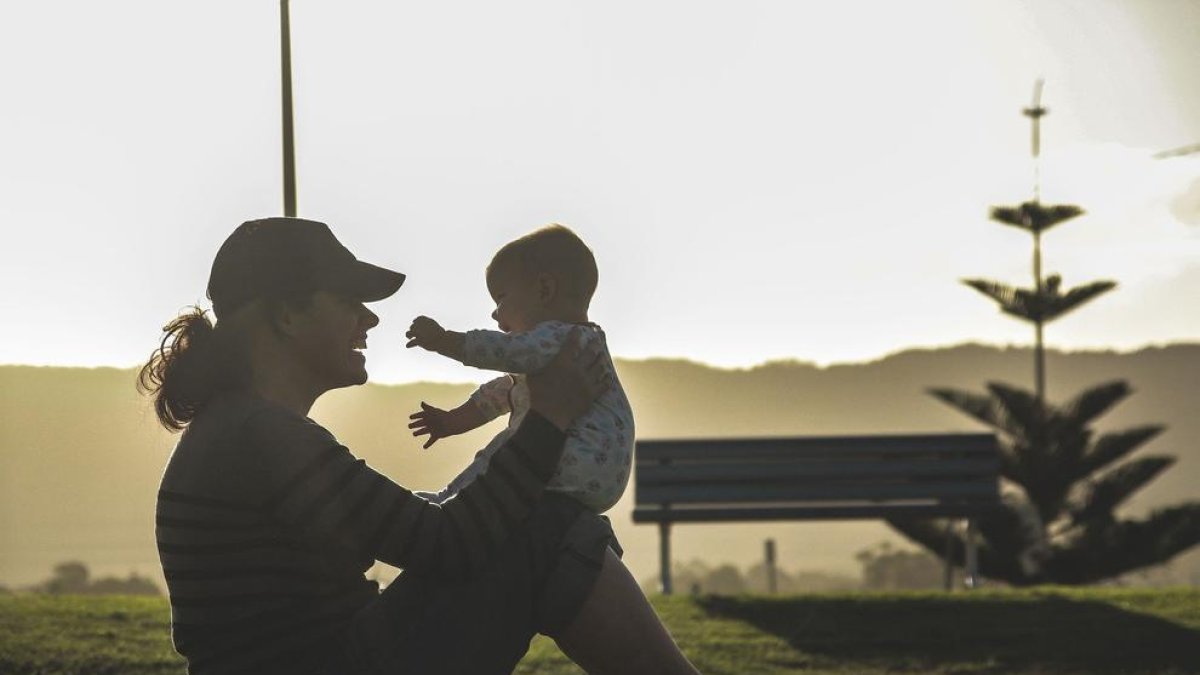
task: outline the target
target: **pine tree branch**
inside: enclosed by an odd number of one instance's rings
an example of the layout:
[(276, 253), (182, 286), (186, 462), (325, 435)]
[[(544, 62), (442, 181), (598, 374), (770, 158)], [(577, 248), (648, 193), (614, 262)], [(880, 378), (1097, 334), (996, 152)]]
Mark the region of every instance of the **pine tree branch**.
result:
[(1163, 432), (1166, 427), (1159, 425), (1144, 426), (1106, 434), (1099, 438), (1081, 460), (1076, 472), (1077, 478), (1082, 478), (1126, 456), (1148, 441)]
[(1116, 287), (1116, 282), (1107, 280), (1094, 282), (1068, 290), (1065, 294), (1058, 294), (1057, 288), (1052, 292), (1045, 292), (1037, 297), (1038, 312), (1044, 322), (1054, 321), (1102, 294)]
[(995, 404), (991, 397), (962, 390), (947, 388), (931, 388), (926, 390), (927, 393), (978, 421), (998, 431), (1006, 433), (1012, 433), (1011, 422)]
[(1044, 405), (1039, 407), (1036, 395), (1031, 392), (1022, 389), (1002, 382), (988, 382), (986, 386), (1001, 410), (1011, 419), (1015, 421), (1014, 427), (1019, 430), (1021, 438), (1027, 441), (1031, 440), (1037, 428), (1042, 422), (1050, 417), (1050, 409)]
[(962, 279), (963, 283), (998, 303), (1003, 311), (1007, 313), (1020, 309), (1018, 298), (1018, 289), (1003, 283), (984, 279)]
[(1083, 214), (1084, 210), (1078, 206), (1070, 205), (1043, 205), (1038, 202), (1025, 202), (1016, 207), (992, 207), (990, 214), (990, 218), (999, 222), (1031, 232), (1043, 232), (1047, 231), (1056, 225)]
[(1079, 487), (1067, 507), (1073, 522), (1077, 523), (1098, 518), (1112, 518), (1114, 510), (1121, 504), (1165, 470), (1175, 463), (1176, 458), (1167, 456), (1150, 456), (1128, 462)]
[(1059, 408), (1063, 418), (1080, 427), (1084, 427), (1106, 412), (1113, 406), (1132, 393), (1132, 389), (1125, 380), (1116, 380), (1092, 387), (1079, 394), (1073, 399)]
[(1052, 583), (1071, 584), (1087, 584), (1105, 580), (1145, 567), (1162, 563), (1200, 543), (1200, 501), (1183, 504), (1154, 511), (1144, 520), (1113, 521), (1096, 519), (1057, 537), (1051, 543), (1051, 552), (1045, 566), (1048, 578)]

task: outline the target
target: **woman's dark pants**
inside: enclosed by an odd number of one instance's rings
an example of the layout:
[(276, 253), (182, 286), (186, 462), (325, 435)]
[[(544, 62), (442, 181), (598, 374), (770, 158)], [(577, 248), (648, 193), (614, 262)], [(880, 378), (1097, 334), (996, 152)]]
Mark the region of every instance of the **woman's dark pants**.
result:
[(330, 673), (413, 674), (421, 675), (510, 673), (526, 652), (533, 635), (539, 632), (553, 637), (566, 628), (575, 617), (594, 584), (609, 546), (620, 552), (608, 520), (591, 512), (573, 499), (547, 492), (521, 528), (513, 534), (476, 578), (465, 582), (450, 582), (403, 572), (379, 597), (354, 617), (334, 662), (325, 669)]

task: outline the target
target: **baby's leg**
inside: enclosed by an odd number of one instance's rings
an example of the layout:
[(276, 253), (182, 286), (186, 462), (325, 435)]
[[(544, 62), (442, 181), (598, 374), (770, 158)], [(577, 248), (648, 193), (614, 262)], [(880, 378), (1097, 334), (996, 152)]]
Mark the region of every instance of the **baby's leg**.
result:
[(625, 674), (630, 675), (699, 675), (699, 671), (686, 659), (656, 614), (627, 568), (612, 551), (608, 550), (598, 578), (574, 621), (554, 638), (562, 651), (591, 675)]

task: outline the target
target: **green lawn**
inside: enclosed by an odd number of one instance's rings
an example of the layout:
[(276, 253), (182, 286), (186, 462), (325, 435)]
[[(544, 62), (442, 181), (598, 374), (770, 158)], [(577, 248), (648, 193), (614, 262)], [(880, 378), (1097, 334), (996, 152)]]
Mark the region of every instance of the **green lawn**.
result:
[[(658, 597), (653, 602), (689, 656), (705, 674), (831, 673), (840, 675), (886, 673), (991, 674), (1200, 673), (1200, 589), (1152, 590), (1130, 589), (1057, 589), (944, 594), (930, 593), (816, 595), (776, 598)], [(0, 596), (0, 672), (7, 675), (144, 674), (181, 674), (182, 664), (169, 646), (166, 600), (122, 597)], [(517, 673), (560, 674), (579, 673), (549, 641), (538, 638)]]

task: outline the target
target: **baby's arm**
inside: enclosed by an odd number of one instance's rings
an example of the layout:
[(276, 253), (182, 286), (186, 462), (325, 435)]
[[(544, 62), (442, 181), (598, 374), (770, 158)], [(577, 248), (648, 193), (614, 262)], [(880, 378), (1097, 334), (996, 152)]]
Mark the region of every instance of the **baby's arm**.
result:
[(470, 397), (466, 405), (473, 405), (485, 423), (511, 411), (511, 403), (510, 394), (515, 383), (513, 378), (508, 375), (503, 375), (480, 386)]
[(471, 396), (469, 400), (456, 408), (448, 411), (436, 408), (424, 402), (421, 403), (421, 410), (411, 415), (409, 427), (415, 437), (427, 435), (430, 437), (422, 447), (427, 449), (442, 438), (465, 433), (481, 426), (501, 415), (510, 411), (509, 392), (513, 385), (512, 378), (506, 375), (481, 385)]
[(410, 428), (414, 437), (429, 435), (428, 439), (422, 447), (426, 449), (442, 438), (461, 434), (479, 427), (487, 422), (477, 406), (469, 402), (451, 410), (442, 410), (421, 401), (421, 410), (410, 415)]
[[(557, 353), (572, 325), (558, 321), (548, 321), (539, 324), (529, 332), (512, 334), (488, 330), (473, 330), (463, 334), (460, 349), (462, 355), (461, 362), (473, 367), (511, 373), (535, 373), (545, 367)], [(581, 344), (587, 344), (593, 337), (592, 330), (581, 331)]]
[(461, 362), (463, 349), (464, 337), (463, 333), (448, 330), (444, 328), (434, 320), (425, 316), (418, 316), (412, 323), (405, 336), (410, 339), (405, 346), (409, 348), (418, 347), (438, 353)]
[[(572, 325), (559, 321), (544, 321), (528, 332), (511, 334), (493, 330), (473, 330), (463, 333), (447, 330), (428, 317), (421, 316), (414, 319), (406, 335), (409, 339), (408, 347), (418, 346), (438, 353), (473, 367), (503, 372), (528, 374), (538, 372), (548, 364), (557, 353)], [(585, 345), (596, 336), (592, 330), (581, 331), (581, 345)]]

